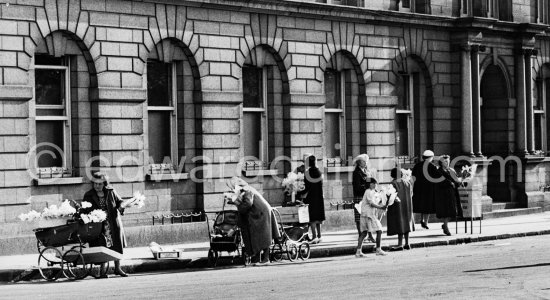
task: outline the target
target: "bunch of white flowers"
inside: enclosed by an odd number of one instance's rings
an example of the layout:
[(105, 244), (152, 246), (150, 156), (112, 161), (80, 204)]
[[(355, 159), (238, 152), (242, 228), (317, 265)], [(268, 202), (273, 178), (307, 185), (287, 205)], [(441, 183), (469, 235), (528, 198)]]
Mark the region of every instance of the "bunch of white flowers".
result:
[(27, 221), (31, 222), (37, 220), (41, 218), (41, 213), (38, 212), (34, 210), (32, 210), (26, 214), (21, 214), (17, 217), (22, 221)]
[(294, 192), (303, 191), (305, 188), (304, 175), (303, 173), (299, 173), (297, 174), (293, 172), (289, 172), (286, 177), (286, 178), (283, 179), (282, 185), (285, 189), (285, 193), (290, 194)]
[(80, 216), (84, 224), (93, 223), (97, 223), (105, 221), (107, 219), (107, 215), (103, 210), (97, 209), (92, 211), (88, 214), (81, 214)]
[(408, 169), (401, 169), (401, 176), (403, 180), (410, 180), (412, 177), (412, 170)]

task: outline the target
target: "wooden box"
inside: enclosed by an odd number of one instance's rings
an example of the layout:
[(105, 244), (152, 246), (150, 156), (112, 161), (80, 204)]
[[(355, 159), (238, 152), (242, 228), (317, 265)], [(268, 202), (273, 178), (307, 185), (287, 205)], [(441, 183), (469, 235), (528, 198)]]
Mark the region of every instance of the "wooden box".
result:
[(302, 205), (300, 206), (276, 207), (275, 208), (279, 213), (281, 217), (280, 221), (276, 213), (277, 221), (284, 223), (309, 223), (309, 218), (308, 205)]

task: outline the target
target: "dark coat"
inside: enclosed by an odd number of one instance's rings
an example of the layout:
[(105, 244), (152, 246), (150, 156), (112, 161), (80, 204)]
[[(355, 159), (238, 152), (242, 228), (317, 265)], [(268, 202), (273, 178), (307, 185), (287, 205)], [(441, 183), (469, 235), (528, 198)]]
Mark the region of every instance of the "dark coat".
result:
[(368, 176), (359, 166), (356, 166), (353, 172), (352, 184), (353, 188), (353, 196), (356, 197), (362, 198), (365, 192), (369, 187)]
[(325, 211), (324, 204), (322, 175), (319, 169), (315, 166), (309, 168), (306, 172), (304, 177), (305, 185), (305, 191), (308, 192), (304, 202), (308, 205), (309, 216), (310, 222), (318, 221), (320, 222), (325, 220)]
[(387, 235), (389, 236), (398, 234), (402, 234), (414, 231), (414, 223), (412, 201), (412, 187), (410, 181), (401, 178), (399, 179), (394, 179), (391, 183), (395, 188), (398, 194), (399, 202), (394, 202), (394, 204), (388, 207), (387, 216)]
[(423, 161), (416, 164), (413, 168), (412, 175), (415, 179), (413, 187), (413, 194), (412, 198), (413, 202), (413, 209), (414, 213), (430, 214), (435, 213), (435, 195), (436, 183), (428, 180), (423, 172), (424, 164), (428, 164), (427, 169), (427, 174), (432, 178), (436, 179), (440, 177), (439, 173), (436, 166), (426, 161)]
[(271, 207), (267, 201), (262, 197), (260, 193), (251, 187), (249, 187), (250, 191), (245, 192), (237, 207), (239, 214), (239, 226), (241, 229), (245, 249), (248, 255), (256, 255), (260, 253), (260, 251), (269, 249), (273, 239), (279, 239), (280, 237), (274, 214)]
[(450, 168), (446, 169), (440, 168), (438, 171), (440, 176), (441, 182), (437, 184), (436, 189), (436, 216), (439, 218), (453, 218), (457, 216), (462, 216), (462, 209), (460, 203), (460, 199), (458, 191), (459, 182), (455, 180), (457, 178), (454, 170)]
[[(107, 219), (104, 223), (104, 231), (108, 222), (111, 233), (112, 243), (110, 249), (122, 254), (123, 252), (123, 248), (127, 245), (121, 218), (124, 212), (124, 208), (120, 208), (123, 201), (114, 190), (112, 187), (109, 186), (104, 188), (104, 193), (107, 205)], [(83, 200), (92, 204), (91, 210), (101, 209), (98, 196), (94, 189), (92, 189), (85, 193)], [(90, 242), (90, 246), (105, 246), (105, 242), (101, 240)]]

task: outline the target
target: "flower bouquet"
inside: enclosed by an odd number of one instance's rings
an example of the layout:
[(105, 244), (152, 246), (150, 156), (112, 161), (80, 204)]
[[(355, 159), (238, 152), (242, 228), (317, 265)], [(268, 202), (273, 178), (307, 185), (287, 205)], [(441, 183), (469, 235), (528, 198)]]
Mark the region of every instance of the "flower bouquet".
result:
[(305, 191), (304, 173), (298, 172), (299, 173), (289, 172), (284, 180), (283, 179), (282, 186), (284, 187), (284, 191), (285, 195), (290, 196), (291, 198), (290, 202), (292, 205), (301, 201), (296, 201), (295, 197), (297, 192)]
[(141, 208), (144, 206), (146, 197), (139, 191), (136, 191), (133, 196), (133, 197), (123, 202), (122, 207), (126, 208), (127, 207), (134, 207)]
[(401, 177), (403, 180), (410, 181), (412, 177), (412, 170), (408, 169), (401, 169)]
[(244, 193), (249, 192), (250, 192), (250, 189), (248, 185), (240, 185), (236, 184), (232, 190), (224, 193), (224, 203), (239, 205), (240, 202)]
[(459, 179), (461, 187), (465, 187), (467, 182), (471, 181), (472, 180), (477, 168), (477, 164), (473, 164), (470, 166), (466, 165), (462, 167), (461, 171), (458, 174)]

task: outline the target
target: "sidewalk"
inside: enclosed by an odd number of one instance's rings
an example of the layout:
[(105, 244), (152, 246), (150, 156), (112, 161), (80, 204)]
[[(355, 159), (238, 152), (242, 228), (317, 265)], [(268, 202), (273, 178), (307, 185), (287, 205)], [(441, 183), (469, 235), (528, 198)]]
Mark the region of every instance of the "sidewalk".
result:
[[(474, 221), (474, 234), (464, 233), (464, 222), (458, 222), (458, 234), (455, 234), (455, 222), (449, 223), (449, 229), (453, 235), (449, 236), (442, 235), (441, 223), (429, 223), (430, 230), (423, 229), (418, 225), (415, 232), (411, 233), (409, 242), (413, 248), (462, 244), (490, 240), (546, 234), (550, 234), (550, 212), (536, 214), (486, 220), (482, 221), (482, 233), (480, 234), (479, 221)], [(192, 243), (194, 244), (166, 245), (161, 246), (184, 250), (181, 260), (154, 260), (148, 247), (126, 248), (124, 255), (125, 259), (121, 262), (123, 269), (129, 273), (149, 272), (162, 270), (190, 268), (201, 268), (206, 267), (206, 259), (209, 243)], [(311, 258), (342, 255), (354, 255), (357, 241), (357, 234), (355, 230), (345, 230), (347, 231), (329, 232), (324, 233), (322, 243), (315, 245), (311, 245)], [(34, 254), (7, 256), (0, 256), (0, 282), (4, 282), (21, 279), (21, 277), (31, 277), (33, 266), (37, 265), (38, 253)], [(397, 244), (397, 237), (388, 237), (384, 234), (382, 238), (382, 246), (385, 247)], [(374, 245), (369, 243), (364, 243), (364, 252), (373, 252)], [(225, 265), (230, 263), (229, 259), (225, 260), (221, 259), (219, 265)], [(470, 223), (468, 222), (468, 233), (470, 230)]]

